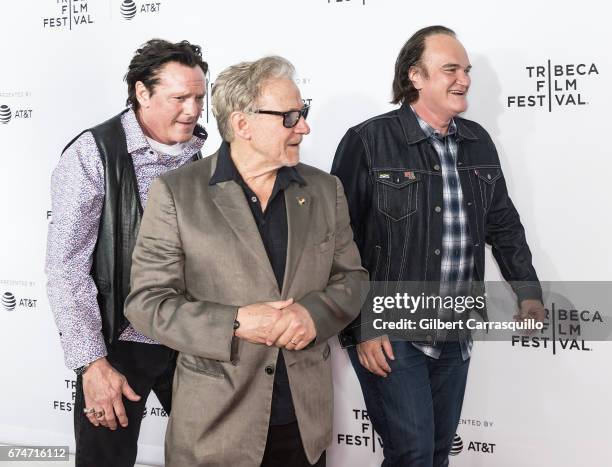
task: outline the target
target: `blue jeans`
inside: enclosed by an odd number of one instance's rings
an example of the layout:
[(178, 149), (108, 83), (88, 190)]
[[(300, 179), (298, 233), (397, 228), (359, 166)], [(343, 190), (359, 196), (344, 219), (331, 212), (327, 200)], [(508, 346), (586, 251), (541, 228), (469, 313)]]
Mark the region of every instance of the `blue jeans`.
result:
[(459, 344), (455, 342), (446, 342), (439, 360), (428, 357), (409, 342), (392, 342), (395, 360), (388, 360), (392, 371), (385, 379), (371, 373), (360, 364), (355, 347), (349, 347), (348, 352), (361, 386), (370, 420), (375, 430), (382, 438), (384, 459), (382, 467), (443, 467), (448, 465), (448, 457), (461, 412), (470, 360), (463, 361)]

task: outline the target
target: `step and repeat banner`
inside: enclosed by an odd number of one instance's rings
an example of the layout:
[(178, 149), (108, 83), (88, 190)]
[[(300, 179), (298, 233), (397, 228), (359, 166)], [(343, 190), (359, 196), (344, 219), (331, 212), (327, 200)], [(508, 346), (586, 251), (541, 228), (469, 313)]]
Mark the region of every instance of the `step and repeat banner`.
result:
[[(218, 73), (230, 64), (276, 53), (294, 62), (303, 99), (312, 106), (309, 119), (312, 131), (302, 145), (302, 161), (329, 171), (336, 146), (347, 128), (369, 117), (390, 110), (391, 84), (396, 54), (410, 35), (423, 26), (440, 23), (454, 29), (467, 50), (473, 66), (467, 118), (480, 122), (496, 142), (511, 194), (523, 221), (539, 275), (545, 281), (607, 281), (612, 279), (612, 248), (608, 236), (612, 229), (612, 159), (609, 112), (612, 101), (609, 19), (595, 0), (579, 2), (487, 1), (422, 3), (397, 0), (38, 0), (27, 2), (5, 1), (0, 4), (0, 352), (2, 379), (0, 386), (0, 444), (74, 445), (72, 430), (75, 375), (65, 368), (58, 336), (46, 296), (44, 262), (47, 225), (50, 217), (49, 177), (65, 144), (77, 133), (118, 113), (124, 106), (127, 88), (122, 80), (133, 51), (153, 36), (175, 41), (185, 39), (202, 46), (210, 68), (208, 92)], [(475, 344), (464, 407), (452, 450), (451, 467), (484, 467), (610, 465), (608, 449), (612, 414), (612, 346), (606, 341), (589, 341), (580, 328), (598, 319), (593, 311), (576, 307), (575, 313), (555, 311), (548, 316), (553, 338), (531, 337)], [(334, 342), (335, 419), (333, 443), (328, 452), (328, 466), (378, 466), (382, 458), (381, 440), (372, 429), (357, 381), (345, 352)], [(139, 463), (163, 465), (163, 438), (167, 417), (157, 400), (149, 398), (140, 439)], [(201, 121), (211, 134), (203, 152), (211, 154), (221, 141), (207, 100)], [(500, 280), (499, 268), (487, 253), (487, 280)], [(560, 324), (572, 331), (566, 336)]]

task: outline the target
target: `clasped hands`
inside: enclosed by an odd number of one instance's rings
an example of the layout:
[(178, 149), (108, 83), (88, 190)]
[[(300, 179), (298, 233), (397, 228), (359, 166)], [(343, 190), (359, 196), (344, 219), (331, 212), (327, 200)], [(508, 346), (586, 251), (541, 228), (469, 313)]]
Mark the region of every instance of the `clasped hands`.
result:
[(316, 329), (310, 313), (301, 305), (291, 298), (280, 301), (256, 303), (239, 308), (236, 319), (241, 324), (235, 332), (236, 337), (258, 344), (272, 345), (289, 350), (300, 350), (306, 347), (316, 336)]

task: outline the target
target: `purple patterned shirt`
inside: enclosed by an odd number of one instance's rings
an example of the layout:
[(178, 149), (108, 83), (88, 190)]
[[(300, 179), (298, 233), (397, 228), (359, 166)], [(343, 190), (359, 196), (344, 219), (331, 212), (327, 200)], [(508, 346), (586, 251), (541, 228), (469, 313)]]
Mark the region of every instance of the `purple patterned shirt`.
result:
[[(65, 361), (68, 368), (75, 369), (107, 355), (106, 347), (102, 333), (101, 317), (97, 299), (97, 289), (90, 274), (104, 197), (104, 169), (95, 141), (90, 131), (82, 135), (63, 153), (51, 177), (52, 219), (48, 230), (46, 268), (48, 297), (60, 335)], [(148, 191), (153, 180), (164, 172), (175, 169), (189, 161), (203, 146), (204, 140), (195, 136), (185, 145), (180, 156), (170, 156), (152, 151), (132, 109), (122, 115), (121, 120), (126, 135), (128, 151), (132, 157), (141, 201), (144, 209), (146, 204)], [(120, 336), (121, 340), (151, 343), (157, 343), (142, 335), (130, 325)]]

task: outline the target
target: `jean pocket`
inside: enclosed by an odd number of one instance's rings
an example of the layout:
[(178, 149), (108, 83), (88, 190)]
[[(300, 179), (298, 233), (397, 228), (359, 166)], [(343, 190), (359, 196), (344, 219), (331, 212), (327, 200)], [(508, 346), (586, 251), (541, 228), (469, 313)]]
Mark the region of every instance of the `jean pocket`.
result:
[(379, 169), (374, 169), (374, 176), (376, 184), (377, 210), (395, 222), (401, 220), (416, 212), (418, 205), (418, 191), (422, 175), (406, 169), (395, 169), (391, 170)]

